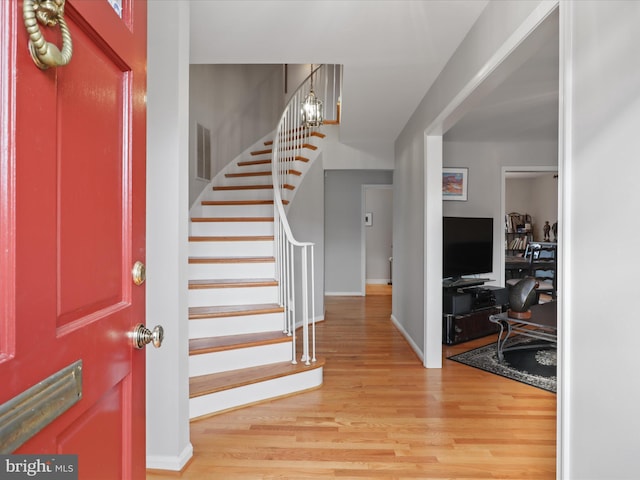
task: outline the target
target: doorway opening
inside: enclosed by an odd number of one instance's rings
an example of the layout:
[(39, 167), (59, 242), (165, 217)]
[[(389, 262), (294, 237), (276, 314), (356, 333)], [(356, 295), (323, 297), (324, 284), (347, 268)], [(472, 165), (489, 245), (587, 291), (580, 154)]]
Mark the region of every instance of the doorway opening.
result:
[(393, 194), (392, 185), (384, 184), (366, 184), (361, 186), (362, 194), (362, 220), (361, 234), (362, 270), (361, 275), (364, 295), (392, 295), (393, 254), (392, 249), (392, 228)]
[[(558, 166), (522, 167), (504, 167), (502, 173), (502, 218), (505, 218), (503, 233), (504, 246), (501, 272), (507, 285), (512, 285), (519, 279), (532, 274), (529, 255), (534, 244), (548, 244), (552, 246), (558, 242)], [(545, 278), (556, 274), (555, 270), (547, 272), (535, 272), (536, 276), (541, 275)], [(551, 297), (555, 300), (557, 292), (554, 286)], [(556, 278), (551, 278), (553, 285), (557, 284)]]

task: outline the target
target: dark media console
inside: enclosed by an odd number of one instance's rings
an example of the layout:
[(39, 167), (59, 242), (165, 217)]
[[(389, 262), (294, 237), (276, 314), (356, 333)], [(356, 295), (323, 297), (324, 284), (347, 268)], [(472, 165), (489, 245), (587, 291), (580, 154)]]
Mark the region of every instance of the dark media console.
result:
[(482, 337), (498, 332), (499, 326), (489, 321), (489, 316), (506, 310), (508, 303), (508, 293), (507, 288), (491, 286), (476, 286), (461, 288), (443, 283), (443, 343), (451, 345)]

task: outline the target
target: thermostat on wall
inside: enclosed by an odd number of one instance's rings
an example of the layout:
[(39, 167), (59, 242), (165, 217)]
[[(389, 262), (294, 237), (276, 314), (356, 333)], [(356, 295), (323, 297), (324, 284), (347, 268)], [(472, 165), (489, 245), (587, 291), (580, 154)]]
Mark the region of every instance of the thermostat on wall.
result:
[(372, 226), (372, 213), (371, 212), (365, 213), (364, 219), (365, 225), (366, 226)]

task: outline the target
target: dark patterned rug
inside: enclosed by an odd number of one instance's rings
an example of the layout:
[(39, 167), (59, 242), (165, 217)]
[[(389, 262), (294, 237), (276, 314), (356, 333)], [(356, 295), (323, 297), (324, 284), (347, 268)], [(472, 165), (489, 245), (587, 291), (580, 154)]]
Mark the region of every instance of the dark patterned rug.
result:
[[(516, 336), (508, 340), (505, 348), (531, 346), (531, 348), (504, 351), (504, 359), (502, 363), (498, 362), (495, 342), (466, 352), (448, 357), (448, 359), (527, 384), (552, 392), (556, 394), (556, 377), (557, 351), (555, 346), (536, 340)], [(534, 343), (541, 346), (533, 347)]]

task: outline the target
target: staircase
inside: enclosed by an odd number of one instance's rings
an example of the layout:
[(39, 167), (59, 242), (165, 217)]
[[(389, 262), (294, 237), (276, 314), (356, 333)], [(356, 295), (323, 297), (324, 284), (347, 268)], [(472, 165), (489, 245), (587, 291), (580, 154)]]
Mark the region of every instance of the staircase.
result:
[[(322, 382), (324, 361), (320, 358), (311, 364), (308, 354), (299, 362), (301, 345), (295, 342), (296, 332), (287, 316), (280, 295), (274, 243), (274, 194), (272, 178), (271, 141), (264, 139), (219, 173), (192, 212), (189, 243), (189, 329), (190, 419), (196, 418), (319, 387)], [(318, 154), (318, 144), (325, 135), (318, 132), (304, 133), (304, 141), (287, 163), (285, 174), (287, 181), (281, 184), (283, 204), (288, 204), (311, 162)], [(290, 136), (299, 138), (300, 133), (294, 131)]]

